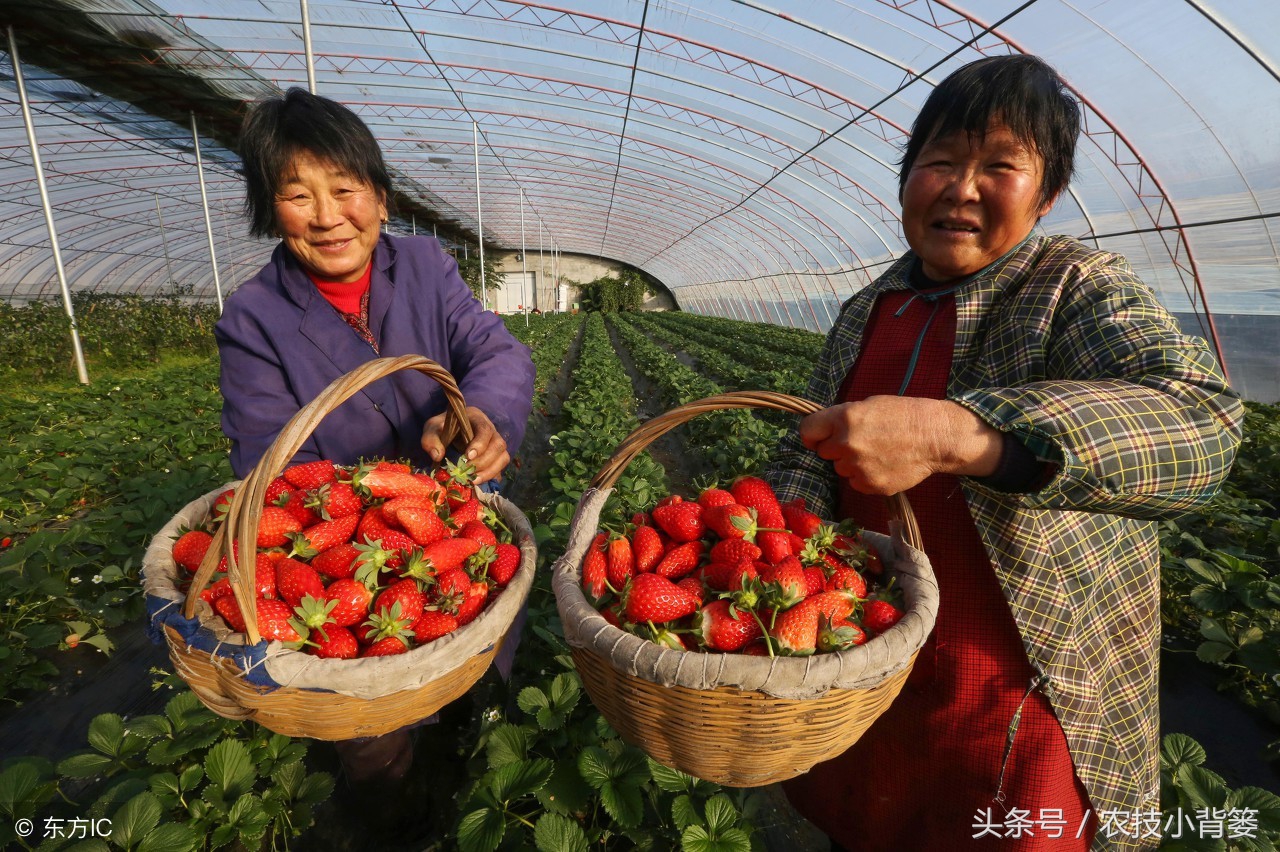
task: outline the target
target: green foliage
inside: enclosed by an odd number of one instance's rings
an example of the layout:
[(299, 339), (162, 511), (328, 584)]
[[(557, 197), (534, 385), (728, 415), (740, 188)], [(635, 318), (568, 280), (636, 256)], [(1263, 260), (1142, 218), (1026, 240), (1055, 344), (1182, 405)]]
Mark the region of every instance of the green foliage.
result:
[(643, 273), (633, 268), (628, 267), (619, 270), (613, 275), (601, 277), (584, 284), (578, 284), (578, 300), (583, 310), (607, 313), (638, 310), (650, 293), (647, 280)]
[[(481, 269), (480, 254), (477, 250), (464, 252), (462, 256), (455, 255), (460, 275), (467, 284), (473, 295), (488, 309), (494, 308), (490, 303), (490, 293), (481, 293)], [(485, 251), (483, 268), (484, 289), (490, 291), (501, 289), (505, 283), (505, 275), (500, 266), (497, 253), (493, 251)]]
[[(71, 295), (79, 336), (92, 379), (96, 370), (154, 363), (165, 353), (209, 355), (217, 351), (212, 332), (217, 318), (217, 306), (194, 302), (181, 293), (157, 297), (78, 292)], [(0, 386), (7, 387), (28, 381), (76, 375), (69, 319), (60, 300), (32, 302), (23, 306), (0, 302)]]
[(1231, 790), (1220, 776), (1204, 767), (1206, 752), (1197, 742), (1183, 734), (1169, 734), (1163, 738), (1160, 749), (1162, 850), (1274, 850), (1280, 839), (1280, 797), (1261, 788), (1248, 786)]
[[(0, 845), (12, 843), (30, 849), (29, 841), (41, 841), (40, 850), (80, 849), (84, 831), (72, 836), (71, 820), (105, 820), (96, 848), (165, 852), (227, 848), (253, 849), (285, 845), (314, 822), (314, 808), (330, 796), (335, 783), (327, 773), (309, 773), (304, 764), (307, 745), (251, 724), (225, 720), (206, 709), (192, 692), (183, 690), (169, 700), (162, 713), (126, 719), (107, 712), (90, 723), (87, 749), (75, 752), (53, 766), (39, 758), (19, 758), (8, 763), (0, 776)], [(26, 840), (14, 836), (15, 821), (30, 818), (38, 830)], [(55, 838), (47, 827), (61, 825), (64, 836)]]

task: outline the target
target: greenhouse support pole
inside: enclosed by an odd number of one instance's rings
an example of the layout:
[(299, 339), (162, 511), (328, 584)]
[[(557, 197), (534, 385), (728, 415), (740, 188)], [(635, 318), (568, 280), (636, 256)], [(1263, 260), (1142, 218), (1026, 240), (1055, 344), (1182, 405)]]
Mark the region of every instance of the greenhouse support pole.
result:
[(412, 235), (416, 237), (416, 214), (411, 214), (411, 221)]
[(89, 379), (64, 266), (62, 262), (53, 214), (43, 173), (41, 161), (16, 43), (14, 28), (10, 25), (8, 29), (9, 50), (34, 167), (36, 179), (44, 213), (56, 270), (63, 298), (64, 308), (68, 316), (71, 340), (80, 384), (89, 384)]
[(308, 90), (313, 95), (317, 93), (311, 37), (308, 4), (307, 0), (300, 0), (302, 29), (304, 51), (308, 85)]
[(198, 177), (211, 261), (211, 265), (220, 316), (223, 309), (223, 300), (218, 271), (211, 217), (208, 205), (207, 194), (204, 178), (201, 151), (198, 134), (196, 117), (193, 110), (191, 114), (191, 124)]
[(474, 169), (476, 191), (478, 235), (480, 274), (480, 281), (482, 301), (489, 300), (489, 309), (496, 313), (496, 303), (489, 295), (486, 284), (483, 241), (484, 237), (481, 204), (481, 192), (479, 162), (480, 156), (478, 141), (478, 123), (473, 120), (473, 146), (475, 158)]
[(162, 246), (165, 259), (169, 283), (171, 287), (177, 286), (173, 276), (170, 257), (167, 247), (167, 241), (158, 194), (154, 194), (158, 223), (160, 232), (162, 239)]
[(544, 228), (540, 217), (539, 219), (539, 268), (537, 282), (535, 282), (535, 307), (540, 307), (540, 299), (538, 295), (538, 288), (546, 279), (546, 274), (543, 237)]
[(527, 295), (527, 255), (525, 235), (524, 201), (523, 188), (519, 188), (520, 202), (521, 246), (522, 277), (521, 290), (522, 307), (527, 329), (529, 325), (529, 311)]

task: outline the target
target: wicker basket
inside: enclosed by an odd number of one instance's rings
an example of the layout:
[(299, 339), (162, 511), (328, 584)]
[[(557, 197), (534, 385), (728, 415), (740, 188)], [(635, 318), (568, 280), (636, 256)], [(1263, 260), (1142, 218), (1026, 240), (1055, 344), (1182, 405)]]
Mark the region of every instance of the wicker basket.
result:
[(833, 758), (853, 744), (898, 695), (919, 650), (932, 629), (937, 611), (937, 585), (920, 545), (919, 531), (909, 504), (901, 494), (890, 498), (893, 536), (864, 533), (904, 592), (907, 613), (897, 625), (864, 645), (831, 654), (775, 658), (679, 651), (665, 648), (610, 625), (586, 600), (580, 585), (581, 560), (597, 530), (600, 512), (613, 486), (629, 462), (660, 435), (700, 414), (731, 408), (768, 408), (804, 415), (820, 408), (807, 400), (770, 392), (739, 392), (714, 396), (683, 405), (646, 422), (629, 435), (590, 485), (573, 519), (568, 548), (553, 568), (553, 588), (575, 664), (594, 704), (619, 734), (659, 762), (708, 781), (736, 787), (762, 786), (802, 774), (819, 762)]
[[(475, 620), (453, 633), (400, 655), (354, 660), (323, 659), (261, 640), (257, 623), (252, 560), (236, 560), (235, 553), (254, 554), (258, 520), (268, 484), (283, 471), (326, 414), (366, 386), (399, 370), (420, 371), (442, 384), (448, 403), (445, 438), (471, 439), (463, 397), (449, 372), (421, 355), (372, 360), (335, 381), (291, 419), (258, 464), (238, 486), (227, 515), (185, 595), (176, 588), (182, 572), (172, 561), (172, 540), (179, 526), (205, 520), (221, 488), (191, 503), (155, 536), (143, 562), (152, 634), (166, 642), (176, 670), (206, 706), (226, 718), (251, 719), (280, 734), (335, 740), (384, 734), (420, 720), (466, 693), (487, 669), (524, 604), (533, 578), (536, 550), (530, 523), (513, 503), (493, 494), (479, 494), (481, 500), (496, 510), (512, 530), (523, 557), (516, 575)], [(228, 556), (227, 576), (245, 615), (247, 637), (230, 632), (198, 595), (209, 583), (222, 556)], [(229, 542), (242, 542), (234, 553)]]

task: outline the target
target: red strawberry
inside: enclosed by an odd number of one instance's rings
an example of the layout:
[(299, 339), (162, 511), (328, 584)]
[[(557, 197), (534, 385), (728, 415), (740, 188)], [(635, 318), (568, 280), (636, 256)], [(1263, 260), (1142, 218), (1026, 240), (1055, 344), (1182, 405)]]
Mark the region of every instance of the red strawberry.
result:
[(824, 571), (820, 568), (816, 567), (805, 567), (804, 572), (807, 587), (806, 597), (817, 594), (827, 588), (827, 578)]
[(795, 605), (807, 597), (808, 583), (804, 573), (804, 569), (799, 560), (793, 556), (779, 563), (767, 565), (759, 571), (759, 577), (767, 586), (769, 605), (778, 609), (786, 609)]
[(731, 493), (727, 490), (715, 487), (711, 487), (703, 490), (698, 496), (697, 501), (705, 509), (710, 509), (719, 506), (737, 502)]
[(460, 567), (443, 571), (436, 576), (434, 585), (431, 590), (431, 599), (433, 606), (455, 614), (470, 591), (473, 582), (467, 572)]
[(604, 596), (607, 590), (607, 560), (604, 549), (607, 538), (604, 533), (599, 533), (595, 537), (583, 559), (582, 572), (582, 583), (584, 591), (593, 601), (598, 600)]
[(480, 519), (483, 511), (483, 506), (478, 499), (471, 497), (458, 505), (452, 508), (449, 517), (450, 522), (460, 529), (471, 523)]
[(715, 506), (704, 511), (704, 520), (707, 526), (722, 539), (744, 539), (748, 541), (755, 541), (757, 526), (755, 513), (740, 504), (729, 503)]
[(172, 552), (175, 563), (192, 573), (196, 572), (212, 541), (212, 535), (201, 529), (194, 529), (183, 532), (175, 541)]
[(465, 597), (459, 606), (456, 615), (459, 627), (467, 624), (480, 614), (489, 598), (490, 588), (488, 582), (473, 582), (467, 592)]
[(295, 613), (290, 605), (280, 600), (257, 600), (257, 618), (259, 631), (263, 639), (290, 643), (301, 642), (303, 638), (295, 627), (294, 620)]
[(331, 619), (339, 626), (348, 627), (359, 624), (368, 617), (373, 597), (372, 590), (357, 580), (344, 578), (333, 581), (324, 591), (324, 599), (337, 602), (337, 606), (329, 613)]
[(500, 542), (495, 547), (495, 559), (487, 568), (488, 577), (499, 586), (505, 586), (510, 581), (517, 571), (521, 562), (522, 554), (519, 548), (513, 544)]
[(212, 520), (216, 522), (222, 521), (228, 512), (233, 498), (235, 494), (235, 488), (228, 488), (221, 493), (215, 500), (211, 510)]
[(698, 539), (677, 545), (668, 550), (653, 571), (657, 574), (673, 580), (683, 577), (695, 569), (701, 559), (704, 549), (704, 543)]
[(363, 658), (401, 654), (407, 652), (409, 647), (407, 636), (397, 635), (376, 640), (360, 651), (359, 656)]
[(824, 633), (820, 631), (819, 640), (819, 650), (824, 651), (840, 650), (847, 647), (865, 644), (868, 638), (864, 629), (852, 621), (846, 619), (829, 624), (833, 633)]
[[(764, 559), (771, 563), (777, 563), (794, 555), (792, 550), (789, 533), (782, 532), (760, 531), (756, 537), (756, 543), (761, 549)], [(762, 517), (759, 522), (762, 527), (771, 523)]]
[(282, 475), (295, 489), (310, 490), (335, 481), (336, 477), (336, 471), (333, 462), (325, 459), (292, 465), (284, 470)]
[(402, 579), (392, 584), (378, 595), (373, 604), (372, 611), (382, 613), (390, 611), (394, 605), (399, 604), (399, 617), (411, 621), (416, 620), (421, 613), (425, 605), (425, 597), (419, 588), (418, 583), (412, 579)]
[(437, 575), (451, 569), (460, 567), (467, 559), (479, 550), (480, 544), (472, 539), (462, 538), (447, 538), (428, 545), (423, 548), (423, 555)]
[(703, 517), (703, 508), (695, 502), (685, 501), (676, 496), (670, 504), (656, 506), (651, 513), (655, 523), (675, 541), (683, 543), (701, 538), (705, 531), (705, 523)]
[(624, 610), (629, 621), (641, 624), (648, 622), (663, 623), (680, 619), (698, 610), (698, 599), (668, 579), (659, 575), (646, 573), (634, 575), (623, 594)]
[(291, 490), (280, 497), (274, 504), (286, 510), (296, 518), (301, 526), (305, 528), (317, 523), (322, 519), (307, 504), (307, 494), (300, 490)]
[(879, 600), (869, 600), (864, 602), (861, 621), (863, 626), (877, 635), (885, 632), (895, 625), (904, 615), (903, 611), (887, 601)]
[(834, 568), (824, 584), (824, 588), (828, 590), (844, 589), (852, 592), (859, 598), (865, 598), (867, 593), (867, 585), (865, 580), (857, 570), (847, 565), (841, 565)]
[(302, 526), (294, 516), (285, 509), (275, 506), (265, 506), (262, 511), (258, 524), (256, 544), (260, 548), (269, 548), (282, 546), (289, 541), (289, 535), (301, 530)]
[(750, 612), (740, 610), (727, 599), (717, 599), (703, 606), (695, 617), (694, 630), (703, 645), (714, 650), (729, 652), (737, 651), (764, 634), (760, 624)]
[(358, 518), (352, 515), (334, 520), (322, 521), (307, 528), (300, 533), (289, 536), (292, 543), (291, 555), (311, 558), (341, 544), (348, 543), (355, 532), (358, 524)]
[(285, 495), (293, 490), (293, 486), (282, 476), (278, 476), (268, 484), (264, 497), (264, 505), (279, 505), (279, 500)]
[(413, 624), (412, 629), (417, 642), (422, 643), (428, 642), (450, 633), (459, 628), (458, 619), (452, 614), (436, 610), (427, 609), (420, 616)]
[(663, 557), (663, 547), (660, 535), (654, 527), (648, 526), (637, 526), (632, 535), (632, 548), (636, 572), (652, 572)]
[(808, 538), (816, 532), (823, 522), (817, 515), (807, 510), (803, 498), (799, 498), (782, 505), (781, 510), (787, 529), (804, 539)]
[(708, 557), (713, 561), (735, 563), (743, 559), (756, 560), (762, 558), (762, 552), (758, 546), (742, 539), (722, 539), (714, 544)]
[(238, 603), (230, 591), (230, 587), (228, 584), (228, 593), (213, 599), (213, 606), (216, 611), (233, 631), (240, 633), (246, 633), (246, 625)]
[(411, 497), (419, 499), (432, 500), (440, 491), (439, 485), (417, 477), (407, 471), (372, 468), (366, 465), (358, 469), (353, 476), (353, 484), (358, 493), (365, 493), (377, 498), (392, 498)]
[(705, 601), (705, 589), (700, 577), (692, 576), (687, 576), (676, 582), (677, 586), (683, 589), (697, 599), (701, 606)]
[(389, 460), (381, 460), (374, 463), (373, 468), (379, 471), (383, 471), (407, 473), (411, 473), (411, 468), (409, 464), (402, 462), (397, 462)]
[(276, 565), (276, 576), (275, 583), (279, 596), (291, 606), (298, 606), (305, 595), (321, 599), (325, 594), (325, 589), (319, 574), (311, 566), (290, 558), (285, 558)]
[(822, 616), (817, 606), (806, 600), (776, 615), (770, 634), (774, 642), (774, 646), (779, 654), (798, 656), (811, 655), (817, 651), (819, 622)]
[(329, 624), (320, 629), (313, 631), (309, 639), (313, 643), (313, 647), (309, 649), (312, 654), (318, 657), (340, 659), (350, 659), (358, 656), (359, 646), (353, 633), (345, 627)]
[(401, 503), (397, 506), (394, 501), (383, 506), (383, 515), (400, 525), (403, 529), (416, 544), (424, 546), (448, 537), (450, 533), (449, 528), (432, 507), (420, 504)]
[(361, 553), (355, 545), (347, 542), (335, 546), (314, 557), (311, 561), (311, 567), (319, 573), (331, 579), (349, 578), (353, 576), (357, 567), (357, 560)]
[(393, 529), (389, 524), (388, 519), (384, 517), (380, 506), (372, 506), (365, 510), (360, 517), (353, 539), (357, 544), (379, 540), (389, 531)]
[(280, 558), (266, 553), (258, 552), (255, 556), (255, 595), (260, 598), (278, 598), (278, 587), (276, 573), (276, 566)]
[(647, 526), (652, 526), (652, 519), (646, 512), (640, 511), (636, 511), (631, 517), (630, 521), (632, 525), (636, 527)]
[(212, 605), (217, 598), (233, 594), (229, 579), (224, 576), (200, 592), (199, 597)]
[(458, 530), (457, 537), (471, 538), (483, 545), (496, 545), (497, 539), (492, 529), (485, 525), (482, 520), (476, 519), (463, 524)]
[(331, 483), (327, 483), (307, 493), (306, 505), (324, 520), (335, 520), (344, 517), (361, 514), (364, 504), (349, 482), (336, 481)]
[(624, 536), (617, 536), (610, 539), (606, 547), (607, 575), (609, 584), (616, 589), (621, 589), (636, 572), (631, 544), (629, 539)]
[(745, 584), (758, 578), (758, 572), (753, 561), (743, 559), (736, 563), (713, 562), (708, 564), (703, 571), (704, 583), (711, 589), (718, 591), (741, 591)]
[[(729, 489), (737, 502), (747, 507), (756, 509), (762, 521), (775, 516), (782, 522), (781, 507), (771, 486), (762, 479), (752, 476), (743, 476), (734, 481)], [(775, 524), (771, 522), (761, 526), (781, 527), (782, 523)]]

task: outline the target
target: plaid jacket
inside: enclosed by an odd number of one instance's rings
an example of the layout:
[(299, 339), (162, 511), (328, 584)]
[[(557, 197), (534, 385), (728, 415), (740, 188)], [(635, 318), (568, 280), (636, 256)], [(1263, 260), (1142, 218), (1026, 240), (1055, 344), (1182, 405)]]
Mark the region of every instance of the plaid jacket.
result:
[[(985, 488), (978, 480), (964, 479), (965, 498), (1023, 638), (1031, 665), (1049, 679), (1044, 688), (1066, 733), (1078, 775), (1089, 792), (1096, 818), (1132, 822), (1140, 812), (1159, 808), (1158, 748), (1159, 554), (1155, 520), (1199, 508), (1213, 496), (1231, 466), (1239, 442), (1243, 409), (1202, 340), (1186, 336), (1120, 256), (1087, 248), (1068, 237), (1033, 237), (1010, 258), (956, 293), (957, 326), (948, 397), (1000, 431), (1011, 431), (1042, 459), (1058, 464), (1057, 474), (1037, 493), (1009, 494)], [(843, 380), (857, 358), (863, 330), (879, 293), (905, 288), (913, 257), (908, 253), (873, 284), (848, 299), (829, 333), (809, 385), (808, 396), (823, 405), (834, 404)], [(783, 501), (804, 496), (816, 513), (832, 518), (837, 485), (831, 465), (803, 447), (793, 431), (783, 443), (768, 473)], [(1095, 848), (1155, 845), (1132, 838), (1099, 830)]]

